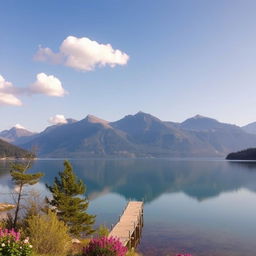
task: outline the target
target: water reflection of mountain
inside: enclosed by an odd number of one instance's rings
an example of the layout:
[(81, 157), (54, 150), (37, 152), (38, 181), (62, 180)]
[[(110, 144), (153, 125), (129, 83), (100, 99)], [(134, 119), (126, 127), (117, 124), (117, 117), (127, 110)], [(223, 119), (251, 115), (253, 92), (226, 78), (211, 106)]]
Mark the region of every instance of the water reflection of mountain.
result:
[[(164, 193), (169, 193), (182, 192), (198, 200), (203, 200), (211, 197), (215, 197), (224, 192), (237, 190), (240, 188), (245, 188), (256, 192), (256, 173), (250, 170), (256, 169), (256, 165), (244, 165), (221, 161), (172, 160), (160, 159), (145, 159), (129, 160), (125, 159), (123, 160), (79, 160), (71, 161), (77, 175), (83, 179), (87, 186), (89, 197), (94, 198), (105, 193), (114, 192), (124, 196), (127, 200), (128, 198), (140, 200), (143, 199), (147, 202), (152, 201)], [(62, 165), (63, 161), (55, 160), (53, 161), (37, 161), (34, 167), (34, 171), (41, 171), (47, 173), (43, 181), (50, 184), (58, 171), (62, 170)]]

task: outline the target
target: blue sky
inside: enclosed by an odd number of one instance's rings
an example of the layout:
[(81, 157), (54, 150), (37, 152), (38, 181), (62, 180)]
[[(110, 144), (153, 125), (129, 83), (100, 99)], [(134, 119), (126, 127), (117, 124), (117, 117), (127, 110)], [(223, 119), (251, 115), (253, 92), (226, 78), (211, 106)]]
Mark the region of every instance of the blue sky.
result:
[[(94, 0), (56, 1), (52, 0), (36, 1), (32, 0), (20, 1), (9, 0), (1, 2), (0, 15), (0, 75), (7, 81), (11, 82), (16, 90), (23, 88), (23, 93), (16, 95), (22, 103), (21, 107), (5, 104), (0, 104), (0, 112), (2, 119), (0, 130), (8, 128), (18, 123), (31, 130), (40, 131), (48, 125), (48, 119), (58, 114), (77, 119), (82, 119), (89, 113), (107, 120), (114, 121), (128, 114), (133, 114), (141, 110), (152, 114), (163, 120), (182, 121), (189, 117), (199, 114), (215, 118), (221, 121), (242, 125), (256, 121), (256, 55), (256, 0), (216, 0), (212, 1), (192, 0)], [(107, 64), (103, 66), (96, 63), (91, 71), (78, 69), (63, 63), (54, 64), (49, 61), (36, 61), (35, 58), (39, 45), (43, 48), (49, 47), (57, 55), (62, 42), (70, 36), (77, 39), (86, 38), (105, 45), (110, 44), (114, 51), (118, 49), (129, 57), (125, 64), (115, 64), (114, 68)], [(35, 76), (41, 73), (57, 78), (68, 93), (61, 97), (52, 96), (42, 90), (42, 86)], [(33, 85), (40, 86), (33, 90)]]

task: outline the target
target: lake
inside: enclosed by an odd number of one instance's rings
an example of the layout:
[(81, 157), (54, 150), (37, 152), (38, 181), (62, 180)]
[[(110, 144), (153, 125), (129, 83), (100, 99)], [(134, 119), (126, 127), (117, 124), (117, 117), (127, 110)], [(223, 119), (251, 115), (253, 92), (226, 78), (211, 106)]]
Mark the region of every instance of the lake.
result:
[[(144, 200), (144, 225), (142, 237), (138, 250), (146, 256), (172, 256), (178, 253), (190, 253), (194, 256), (248, 256), (255, 255), (256, 247), (256, 163), (250, 162), (230, 162), (220, 159), (110, 159), (106, 160), (96, 159), (92, 160), (71, 160), (75, 172), (85, 183), (87, 187), (87, 195), (90, 201), (89, 212), (97, 215), (97, 224), (104, 224), (109, 227), (117, 221), (128, 200)], [(63, 169), (63, 160), (37, 160), (32, 170), (44, 172), (45, 176), (35, 188), (46, 194), (45, 183), (51, 184), (57, 173)], [(13, 189), (8, 171), (8, 163), (4, 161), (0, 165), (0, 201), (10, 201), (9, 192)]]

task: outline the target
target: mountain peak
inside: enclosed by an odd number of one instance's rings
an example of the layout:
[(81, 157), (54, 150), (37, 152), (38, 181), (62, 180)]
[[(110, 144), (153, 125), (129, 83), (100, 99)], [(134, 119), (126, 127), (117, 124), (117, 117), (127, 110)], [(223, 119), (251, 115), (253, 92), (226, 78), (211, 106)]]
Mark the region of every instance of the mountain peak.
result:
[(181, 126), (183, 129), (190, 130), (195, 130), (200, 131), (211, 130), (215, 130), (217, 129), (231, 127), (235, 128), (231, 125), (229, 125), (224, 123), (220, 123), (218, 120), (200, 115), (196, 115), (196, 116), (186, 119), (183, 123), (182, 121)]
[(23, 127), (20, 125), (16, 125), (9, 130), (5, 130), (0, 132), (0, 138), (8, 142), (13, 142), (17, 140), (18, 138), (22, 137), (31, 136), (35, 134), (36, 133), (31, 132), (27, 130)]
[[(134, 115), (132, 115), (132, 117), (139, 118), (143, 118), (145, 120), (147, 119), (156, 121), (160, 121), (161, 120), (156, 117), (148, 113), (147, 113), (140, 111), (138, 112)], [(130, 116), (129, 114), (128, 117)]]
[(191, 118), (196, 119), (209, 118), (204, 116), (203, 116), (199, 114), (195, 115), (194, 117)]
[(148, 114), (142, 111), (138, 111), (135, 115), (146, 115)]
[(108, 121), (101, 119), (93, 115), (90, 115), (89, 113), (85, 119), (87, 122), (92, 123), (98, 123), (103, 125), (104, 126), (109, 128), (110, 126)]

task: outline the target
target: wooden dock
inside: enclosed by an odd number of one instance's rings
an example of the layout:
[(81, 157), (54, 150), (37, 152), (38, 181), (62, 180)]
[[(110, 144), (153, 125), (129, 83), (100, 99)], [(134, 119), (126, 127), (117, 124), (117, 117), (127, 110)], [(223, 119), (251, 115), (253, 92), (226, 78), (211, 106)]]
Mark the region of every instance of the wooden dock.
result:
[(119, 239), (123, 245), (128, 247), (129, 248), (136, 248), (140, 240), (143, 224), (143, 202), (139, 201), (130, 201), (127, 205), (122, 215), (117, 223), (110, 232), (109, 237), (114, 237)]

